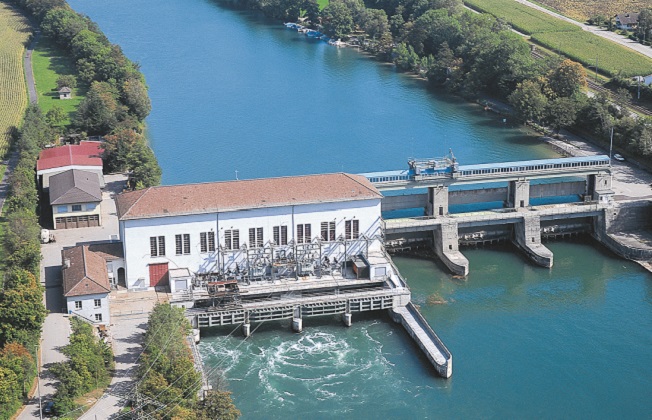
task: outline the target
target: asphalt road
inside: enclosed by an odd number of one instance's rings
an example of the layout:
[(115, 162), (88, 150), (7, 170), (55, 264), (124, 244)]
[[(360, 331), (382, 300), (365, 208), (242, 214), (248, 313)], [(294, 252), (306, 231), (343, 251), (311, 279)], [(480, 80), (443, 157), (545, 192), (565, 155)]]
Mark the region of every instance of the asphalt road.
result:
[(32, 60), (33, 49), (37, 42), (40, 35), (40, 33), (37, 29), (34, 33), (34, 37), (31, 42), (26, 51), (24, 58), (24, 67), (25, 75), (28, 87), (28, 91), (30, 103), (35, 104), (38, 102), (38, 97), (35, 86), (35, 82), (33, 73)]

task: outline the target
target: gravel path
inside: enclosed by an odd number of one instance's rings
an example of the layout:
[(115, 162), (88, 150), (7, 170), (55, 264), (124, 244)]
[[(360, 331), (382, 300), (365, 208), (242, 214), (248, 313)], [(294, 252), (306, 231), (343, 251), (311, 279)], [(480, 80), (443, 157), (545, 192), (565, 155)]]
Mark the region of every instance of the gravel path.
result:
[(35, 82), (33, 73), (32, 60), (32, 56), (34, 48), (40, 36), (40, 33), (37, 29), (34, 33), (34, 36), (31, 42), (26, 51), (24, 59), (24, 67), (25, 75), (28, 87), (29, 99), (31, 104), (36, 104), (38, 101), (38, 97), (35, 86)]

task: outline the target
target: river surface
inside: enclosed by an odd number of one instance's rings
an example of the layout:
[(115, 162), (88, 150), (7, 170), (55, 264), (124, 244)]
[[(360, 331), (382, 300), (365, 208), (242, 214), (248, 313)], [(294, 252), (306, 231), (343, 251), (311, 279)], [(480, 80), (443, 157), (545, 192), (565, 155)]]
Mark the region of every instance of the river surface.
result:
[[(252, 338), (243, 341), (239, 331), (217, 330), (204, 334), (200, 348), (207, 368), (222, 368), (244, 418), (436, 418), (441, 417), (470, 418), (648, 418), (652, 410), (652, 277), (636, 265), (619, 259), (589, 241), (548, 243), (556, 258), (552, 270), (534, 267), (510, 247), (463, 251), (471, 263), (468, 281), (456, 280), (435, 262), (397, 257), (396, 262), (411, 286), (414, 301), (454, 355), (454, 376), (448, 380), (439, 379), (404, 331), (382, 314), (354, 315), (354, 326), (345, 329), (336, 318), (305, 319), (303, 334), (291, 334), (289, 323), (254, 325)], [(147, 121), (151, 143), (163, 169), (164, 184), (236, 179), (275, 176), (341, 171), (356, 172), (405, 168), (406, 158), (442, 156), (451, 148), (462, 164), (547, 157), (555, 155), (527, 132), (460, 100), (428, 91), (420, 80), (396, 73), (392, 66), (379, 63), (351, 49), (340, 49), (306, 38), (231, 2), (199, 0), (70, 0), (71, 6), (98, 22), (111, 41), (120, 44), (131, 59), (140, 63), (150, 88), (153, 110)], [(444, 299), (446, 304), (430, 304), (428, 297)]]

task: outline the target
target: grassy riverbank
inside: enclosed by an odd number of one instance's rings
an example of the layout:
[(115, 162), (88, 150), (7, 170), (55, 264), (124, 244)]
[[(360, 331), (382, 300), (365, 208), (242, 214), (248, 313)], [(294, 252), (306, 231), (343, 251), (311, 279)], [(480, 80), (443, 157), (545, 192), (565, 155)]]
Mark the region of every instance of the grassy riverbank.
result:
[(504, 19), (517, 30), (531, 36), (534, 41), (542, 45), (558, 52), (586, 66), (594, 66), (597, 58), (600, 71), (612, 76), (619, 74), (626, 76), (646, 74), (652, 73), (652, 60), (644, 56), (596, 35), (584, 31), (578, 26), (556, 18), (512, 0), (464, 0), (465, 4), (479, 11)]
[(13, 131), (19, 124), (23, 116), (27, 102), (27, 88), (24, 75), (23, 64), (23, 57), (26, 44), (31, 34), (31, 29), (28, 20), (14, 8), (0, 1), (0, 128), (0, 157), (4, 156), (8, 149)]
[(85, 96), (85, 90), (78, 87), (74, 89), (72, 99), (66, 100), (59, 99), (57, 84), (58, 77), (62, 75), (72, 75), (76, 74), (75, 64), (69, 55), (55, 44), (51, 39), (46, 36), (41, 36), (34, 50), (32, 59), (35, 82), (37, 91), (39, 104), (43, 112), (46, 113), (54, 107), (57, 106), (63, 110), (67, 118), (60, 124), (65, 125), (70, 124), (71, 119)]

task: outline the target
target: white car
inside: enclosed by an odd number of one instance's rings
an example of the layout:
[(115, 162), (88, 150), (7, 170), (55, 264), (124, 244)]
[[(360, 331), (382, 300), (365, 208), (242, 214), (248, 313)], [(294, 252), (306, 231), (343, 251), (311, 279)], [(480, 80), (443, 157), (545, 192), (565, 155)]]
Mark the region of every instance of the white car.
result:
[(621, 155), (617, 153), (613, 155), (613, 158), (618, 161), (625, 161), (625, 158)]

